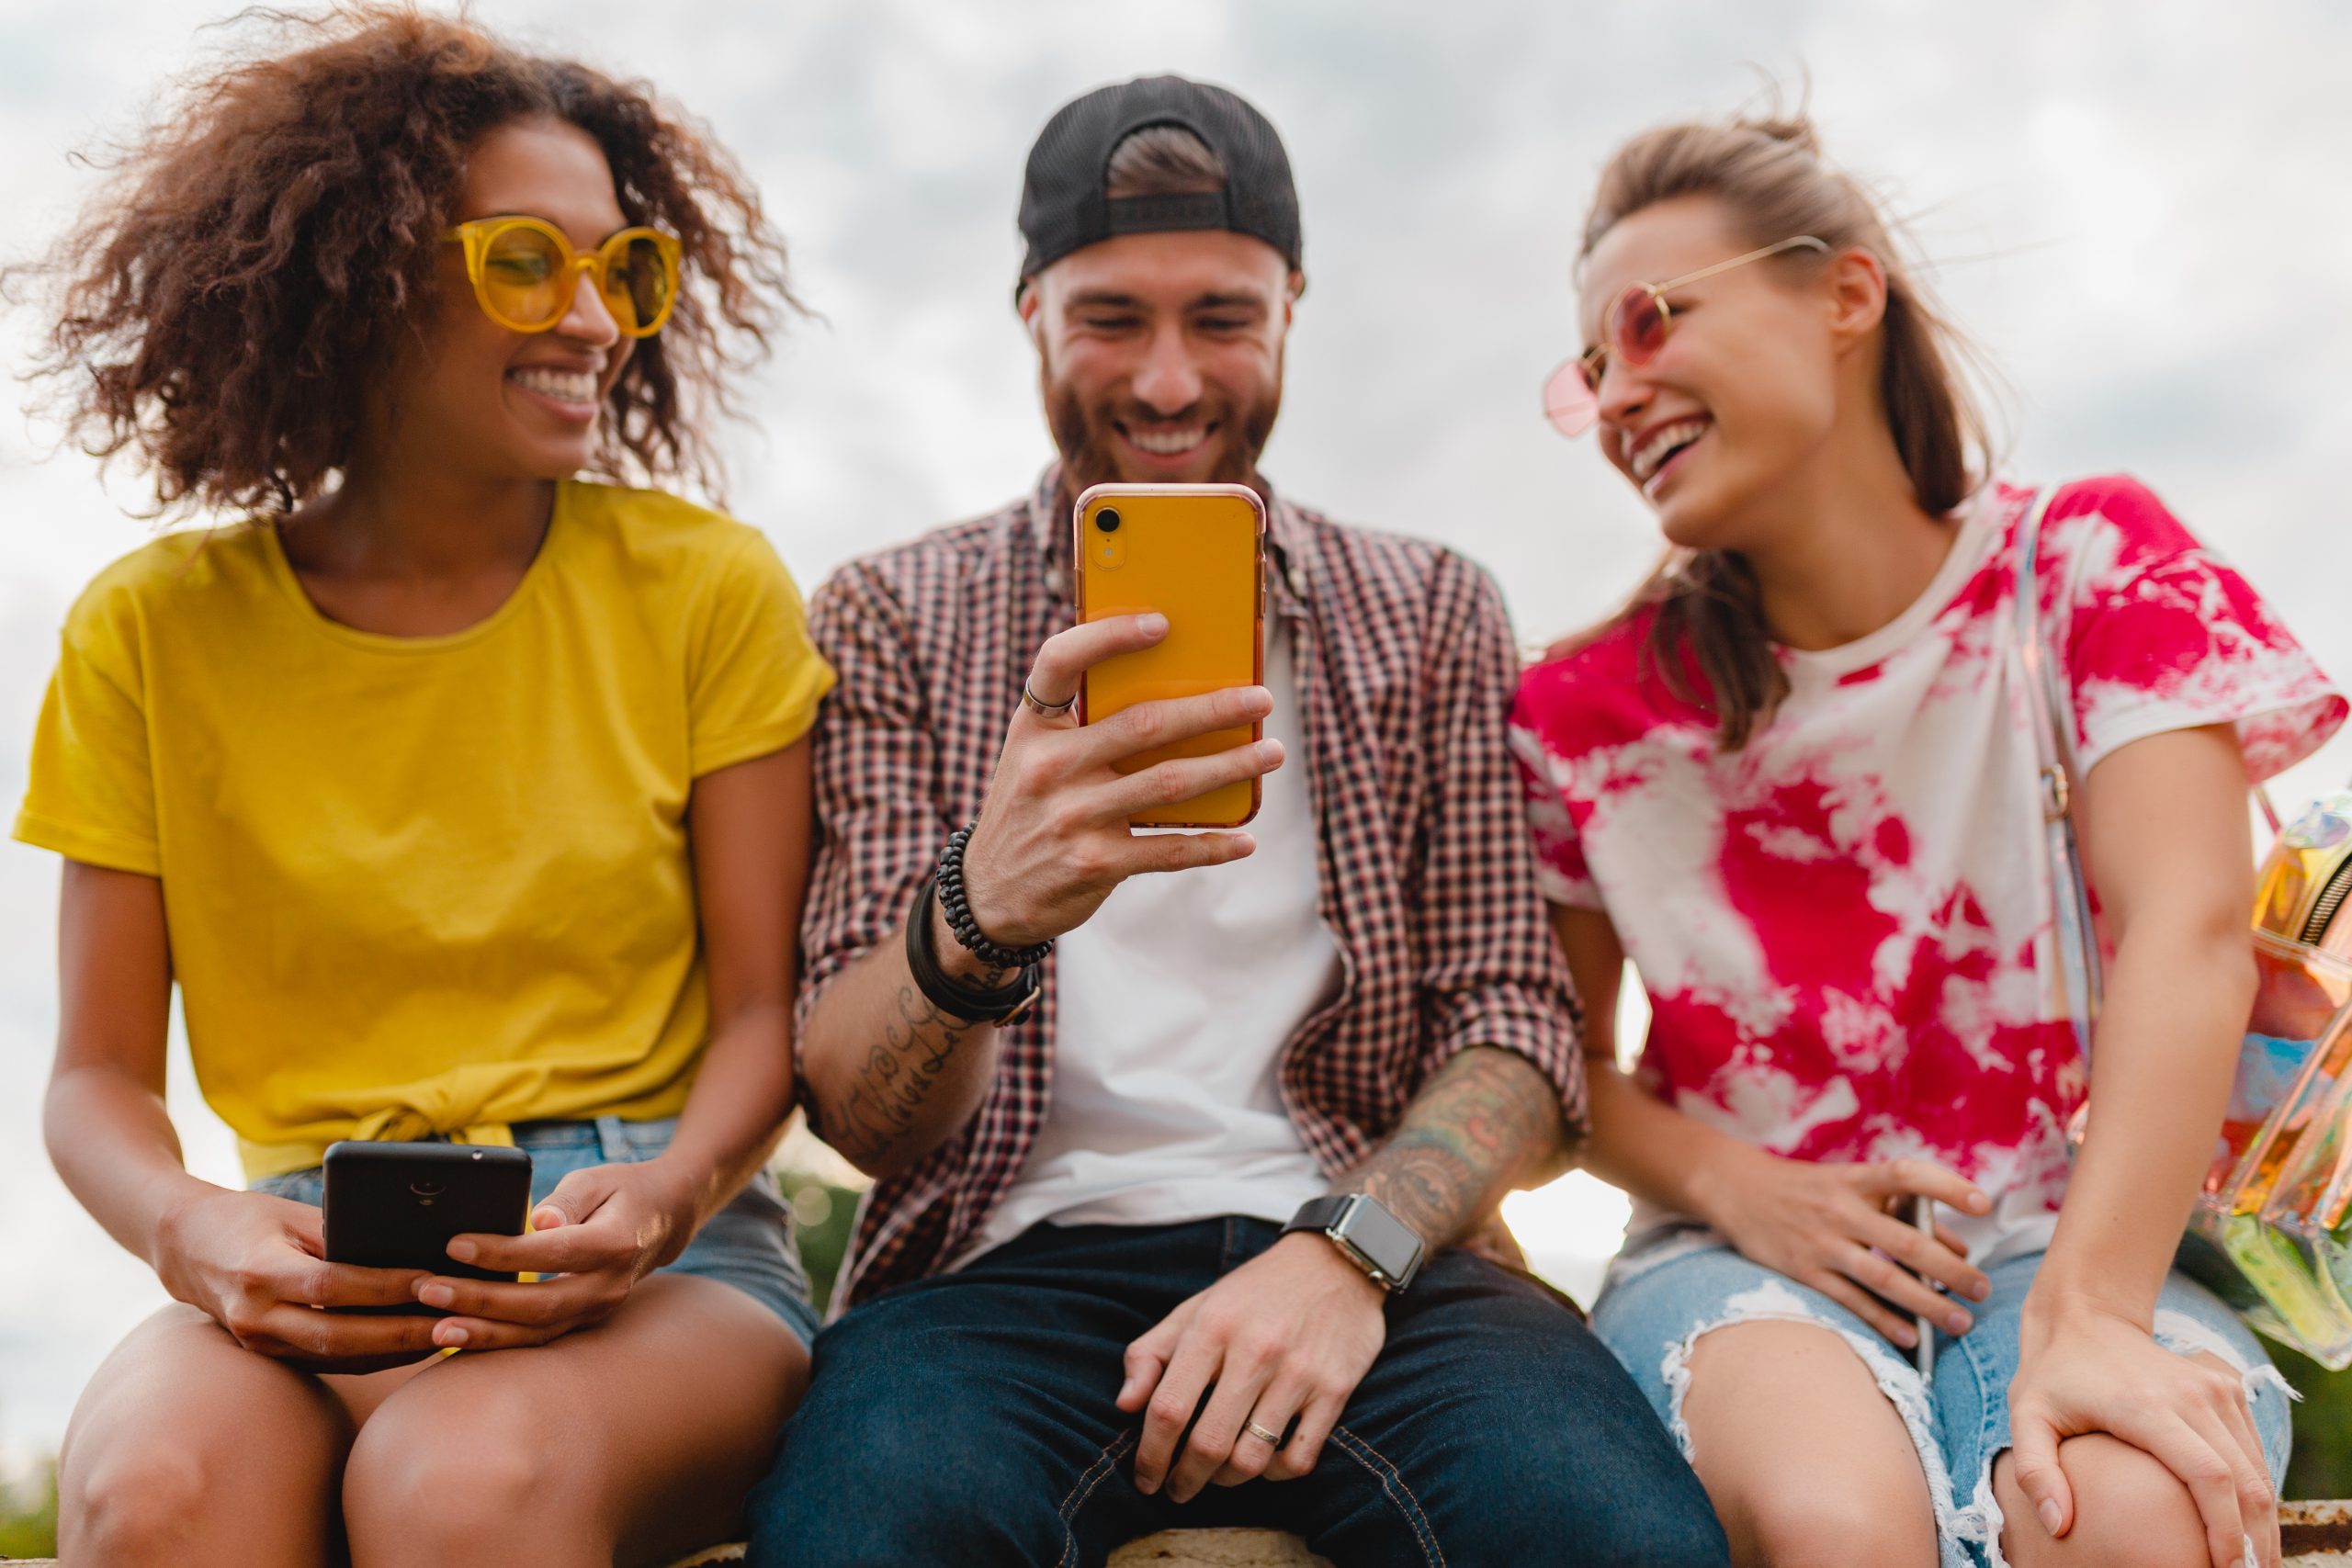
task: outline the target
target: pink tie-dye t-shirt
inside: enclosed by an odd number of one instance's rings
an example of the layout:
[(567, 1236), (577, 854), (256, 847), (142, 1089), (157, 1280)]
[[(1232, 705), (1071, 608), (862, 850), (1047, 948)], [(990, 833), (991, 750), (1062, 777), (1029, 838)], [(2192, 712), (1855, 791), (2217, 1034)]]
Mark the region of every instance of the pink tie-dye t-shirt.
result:
[[(1645, 656), (1645, 614), (1524, 674), (1512, 729), (1548, 897), (1607, 913), (1641, 976), (1654, 1014), (1636, 1077), (1683, 1111), (1788, 1156), (1842, 1163), (1923, 1156), (1959, 1170), (1996, 1197), (1993, 1214), (1956, 1225), (1980, 1262), (2045, 1247), (2069, 1169), (2064, 1125), (2085, 1092), (2086, 1066), (2050, 984), (2052, 882), (2041, 818), (2031, 690), (2017, 658), (2013, 605), (2016, 532), (2034, 492), (1993, 485), (1964, 509), (1954, 547), (1921, 598), (1879, 632), (1837, 649), (1780, 652), (1790, 693), (1740, 751), (1722, 752), (1706, 716), (1671, 697)], [(2073, 693), (2075, 777), (2122, 745), (2164, 731), (2231, 721), (2257, 781), (2310, 754), (2344, 719), (2346, 703), (2242, 578), (2216, 559), (2136, 480), (2110, 477), (2063, 486), (2048, 510), (2036, 566), (2044, 637)], [(1636, 1233), (1672, 1218), (1637, 1205)]]

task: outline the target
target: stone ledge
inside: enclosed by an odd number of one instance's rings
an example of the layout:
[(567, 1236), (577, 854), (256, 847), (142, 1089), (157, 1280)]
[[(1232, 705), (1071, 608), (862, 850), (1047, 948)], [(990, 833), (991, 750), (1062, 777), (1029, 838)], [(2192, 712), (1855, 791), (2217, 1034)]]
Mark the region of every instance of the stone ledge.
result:
[(2283, 1544), (2288, 1562), (2301, 1568), (2352, 1568), (2352, 1501), (2287, 1502), (2281, 1506)]
[(1105, 1568), (1332, 1568), (1328, 1561), (1312, 1553), (1299, 1538), (1276, 1532), (1249, 1529), (1167, 1530), (1131, 1543), (1114, 1551)]
[[(1106, 1568), (1332, 1568), (1329, 1562), (1310, 1552), (1299, 1539), (1277, 1532), (1242, 1529), (1166, 1530), (1114, 1551)], [(2352, 1568), (2352, 1501), (2288, 1503), (2281, 1506), (2286, 1560), (2290, 1568)], [(682, 1561), (673, 1568), (711, 1568), (742, 1560), (741, 1546), (720, 1546)], [(56, 1568), (53, 1560), (6, 1560), (26, 1568)]]

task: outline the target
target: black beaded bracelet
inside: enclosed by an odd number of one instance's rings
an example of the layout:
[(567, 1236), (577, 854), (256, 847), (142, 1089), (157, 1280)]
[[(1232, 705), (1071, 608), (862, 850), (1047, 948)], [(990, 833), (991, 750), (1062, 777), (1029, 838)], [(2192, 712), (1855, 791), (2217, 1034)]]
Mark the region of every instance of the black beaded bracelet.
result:
[(963, 856), (977, 824), (959, 829), (950, 835), (940, 857), (935, 879), (940, 905), (952, 931), (962, 946), (992, 968), (1007, 970), (1026, 968), (1041, 962), (1053, 947), (1051, 939), (1023, 948), (1009, 949), (996, 944), (980, 931), (970, 911), (963, 876)]
[(1034, 966), (1024, 968), (1006, 986), (988, 989), (969, 985), (945, 971), (933, 950), (931, 916), (934, 906), (935, 879), (925, 879), (906, 923), (906, 951), (911, 979), (930, 1001), (947, 1014), (971, 1021), (1005, 1025), (1023, 1015), (1036, 1000), (1042, 986), (1041, 972)]

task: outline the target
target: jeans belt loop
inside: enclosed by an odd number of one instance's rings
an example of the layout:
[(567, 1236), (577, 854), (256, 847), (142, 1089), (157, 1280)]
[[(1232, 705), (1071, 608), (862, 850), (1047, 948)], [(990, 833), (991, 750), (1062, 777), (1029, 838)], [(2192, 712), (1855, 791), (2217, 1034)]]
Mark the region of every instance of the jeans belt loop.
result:
[(626, 1132), (624, 1121), (616, 1115), (599, 1115), (594, 1121), (603, 1163), (611, 1164), (628, 1163), (633, 1157), (633, 1151)]

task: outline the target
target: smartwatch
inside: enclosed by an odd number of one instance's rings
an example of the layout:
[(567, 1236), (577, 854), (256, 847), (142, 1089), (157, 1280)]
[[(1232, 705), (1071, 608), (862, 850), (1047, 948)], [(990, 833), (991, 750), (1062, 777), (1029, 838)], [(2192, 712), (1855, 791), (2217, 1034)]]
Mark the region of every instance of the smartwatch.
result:
[(1341, 1254), (1392, 1296), (1407, 1289), (1419, 1270), (1426, 1247), (1421, 1236), (1374, 1199), (1363, 1193), (1327, 1195), (1302, 1205), (1283, 1233), (1315, 1231), (1328, 1237)]

